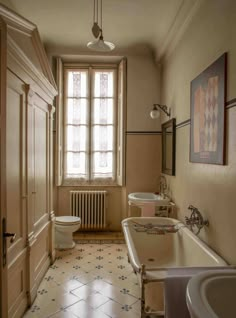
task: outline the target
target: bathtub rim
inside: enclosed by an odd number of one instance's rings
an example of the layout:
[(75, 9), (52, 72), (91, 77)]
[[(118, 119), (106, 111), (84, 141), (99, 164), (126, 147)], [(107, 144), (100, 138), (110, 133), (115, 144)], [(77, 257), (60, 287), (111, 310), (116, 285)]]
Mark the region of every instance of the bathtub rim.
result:
[[(215, 267), (222, 266), (228, 266), (229, 264), (218, 254), (209, 246), (202, 240), (192, 232), (190, 230), (184, 223), (179, 220), (173, 218), (163, 217), (129, 217), (121, 221), (127, 247), (130, 260), (131, 264), (136, 272), (140, 272), (143, 265), (145, 266), (145, 270), (150, 271), (167, 271), (171, 267), (148, 267), (148, 264), (141, 264), (138, 257), (132, 237), (131, 233), (128, 229), (129, 225), (132, 221), (138, 221), (138, 220), (143, 222), (147, 219), (147, 224), (155, 220), (155, 224), (157, 224), (157, 220), (162, 221), (177, 225), (178, 223), (180, 227), (179, 231), (186, 233), (189, 236), (197, 243), (195, 244), (201, 245), (201, 247), (216, 263)], [(182, 266), (178, 266), (178, 268), (185, 268)], [(175, 233), (171, 234), (175, 236)], [(205, 266), (208, 267), (213, 267), (211, 266)], [(191, 267), (190, 265), (186, 267)]]

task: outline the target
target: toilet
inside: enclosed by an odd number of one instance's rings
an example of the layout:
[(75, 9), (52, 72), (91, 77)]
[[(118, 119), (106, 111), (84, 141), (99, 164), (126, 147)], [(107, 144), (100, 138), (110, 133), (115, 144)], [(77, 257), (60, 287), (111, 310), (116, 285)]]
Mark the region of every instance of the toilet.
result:
[(55, 218), (55, 248), (60, 249), (69, 249), (74, 247), (75, 246), (75, 242), (73, 240), (73, 232), (77, 231), (80, 227), (81, 221), (80, 217), (70, 216), (61, 216)]

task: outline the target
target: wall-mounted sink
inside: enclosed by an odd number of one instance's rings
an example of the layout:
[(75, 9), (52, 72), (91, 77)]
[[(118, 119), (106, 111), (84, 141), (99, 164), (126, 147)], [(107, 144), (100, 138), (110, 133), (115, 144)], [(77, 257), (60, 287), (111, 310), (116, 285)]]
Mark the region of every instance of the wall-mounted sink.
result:
[(195, 276), (189, 281), (187, 289), (187, 304), (192, 318), (230, 318), (236, 317), (236, 304), (235, 300), (236, 290), (236, 270), (213, 270), (204, 272), (199, 274)]
[(131, 193), (128, 195), (128, 199), (132, 202), (138, 205), (139, 204), (144, 204), (153, 203), (157, 206), (167, 205), (170, 201), (171, 200), (167, 197), (164, 198), (163, 196), (158, 194), (146, 192), (139, 192), (135, 193)]
[(165, 198), (161, 195), (149, 192), (138, 192), (136, 193), (129, 193), (128, 198), (129, 204), (133, 204), (140, 207), (142, 212), (141, 211), (141, 216), (155, 216), (155, 207), (158, 206), (165, 206), (169, 204), (170, 200), (167, 196)]

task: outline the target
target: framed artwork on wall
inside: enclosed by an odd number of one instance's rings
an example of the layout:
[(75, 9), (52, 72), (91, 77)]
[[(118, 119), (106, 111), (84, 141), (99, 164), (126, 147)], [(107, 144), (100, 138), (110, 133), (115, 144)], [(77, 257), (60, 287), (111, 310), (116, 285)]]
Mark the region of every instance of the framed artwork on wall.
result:
[(226, 73), (227, 53), (225, 53), (199, 75), (191, 82), (191, 114), (190, 137), (190, 162), (213, 164), (217, 164), (221, 165), (225, 164), (225, 115), (226, 93)]

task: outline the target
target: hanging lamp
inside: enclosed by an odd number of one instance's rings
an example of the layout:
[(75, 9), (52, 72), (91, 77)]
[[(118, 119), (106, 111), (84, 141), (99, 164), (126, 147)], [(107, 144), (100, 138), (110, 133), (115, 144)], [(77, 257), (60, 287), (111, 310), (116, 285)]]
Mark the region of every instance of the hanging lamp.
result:
[(107, 52), (112, 51), (115, 47), (116, 46), (112, 43), (107, 41), (104, 41), (103, 35), (102, 24), (102, 0), (100, 0), (100, 25), (102, 26), (99, 26), (98, 21), (98, 4), (99, 0), (94, 0), (94, 8), (92, 33), (96, 40), (92, 41), (87, 44), (87, 47), (92, 50), (102, 52)]

